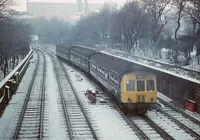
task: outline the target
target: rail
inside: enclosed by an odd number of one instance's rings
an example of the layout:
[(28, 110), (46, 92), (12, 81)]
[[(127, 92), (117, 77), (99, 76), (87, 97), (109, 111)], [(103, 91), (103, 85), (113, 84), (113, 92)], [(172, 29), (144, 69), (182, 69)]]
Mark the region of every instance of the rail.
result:
[(173, 140), (175, 139), (171, 136), (160, 127), (154, 122), (149, 118), (147, 117), (149, 116), (145, 116), (144, 118), (147, 123), (153, 128), (154, 128), (157, 133), (164, 139), (169, 140)]
[(200, 134), (199, 134), (195, 132), (187, 126), (182, 123), (175, 118), (164, 111), (162, 109), (158, 108), (159, 111), (166, 116), (171, 120), (174, 122), (181, 128), (186, 132), (190, 134), (197, 139), (200, 140)]
[(157, 97), (160, 102), (166, 106), (177, 112), (178, 112), (184, 116), (184, 117), (189, 119), (190, 120), (194, 123), (199, 125), (200, 127), (200, 121), (191, 116), (185, 112), (181, 109), (170, 103), (165, 102), (163, 99)]
[[(32, 91), (33, 86), (36, 78), (38, 76), (36, 76), (39, 70), (39, 65), (40, 61), (39, 56), (38, 58), (35, 70), (34, 71), (30, 84), (28, 88), (27, 94), (23, 105), (21, 113), (19, 117), (18, 123), (13, 137), (14, 140), (17, 140), (21, 130), (22, 124), (25, 122), (23, 122), (25, 114), (25, 113), (28, 109), (27, 108), (28, 103), (31, 101), (30, 98)], [(43, 132), (43, 124), (44, 110), (45, 90), (45, 85), (46, 73), (45, 75), (46, 67), (46, 62), (45, 57), (43, 54), (44, 61), (43, 72), (42, 85), (42, 89), (41, 96), (39, 100), (40, 100), (40, 110), (39, 108), (40, 116), (39, 121), (40, 123), (39, 128), (38, 139), (41, 140), (43, 136), (42, 134)], [(36, 53), (38, 56), (40, 55), (36, 52)]]
[[(70, 124), (68, 115), (67, 114), (67, 109), (66, 104), (63, 93), (61, 85), (61, 83), (58, 77), (59, 77), (58, 72), (55, 73), (58, 84), (58, 87), (61, 99), (62, 105), (63, 105), (63, 109), (66, 120), (67, 127), (69, 131), (69, 134), (70, 140), (74, 139), (73, 138), (73, 134), (72, 133)], [(55, 71), (58, 71), (57, 66), (55, 66), (56, 63), (54, 59), (53, 58), (53, 63), (55, 67)]]
[[(51, 57), (52, 55), (52, 61), (55, 67), (54, 68), (56, 72), (55, 73), (58, 84), (58, 87), (59, 93), (61, 97), (61, 102), (63, 106), (63, 109), (66, 120), (66, 122), (69, 132), (68, 131), (69, 135), (69, 136), (71, 140), (74, 139), (74, 135), (72, 131), (72, 127), (70, 121), (70, 117), (68, 113), (69, 113), (67, 108), (67, 104), (65, 100), (67, 100), (64, 97), (64, 92), (63, 94), (61, 83), (59, 79), (58, 68), (56, 65), (55, 59), (53, 58), (56, 58), (55, 54), (50, 53), (52, 52), (46, 51), (46, 53), (48, 53)], [(69, 77), (68, 73), (66, 71), (62, 62), (60, 62), (61, 69), (62, 69), (66, 78), (69, 82), (69, 84), (74, 94), (78, 104), (79, 104), (81, 111), (82, 111), (88, 125), (92, 134), (94, 139), (97, 140), (98, 140), (98, 138), (90, 121), (88, 117), (88, 115), (84, 108), (84, 105), (83, 105), (81, 100), (79, 98), (75, 90), (71, 80)]]
[(82, 102), (78, 96), (76, 90), (75, 91), (73, 84), (72, 86), (72, 82), (70, 78), (69, 77), (68, 73), (67, 73), (65, 69), (64, 71), (64, 65), (63, 64), (62, 62), (61, 64), (62, 70), (63, 68), (65, 75), (69, 81), (69, 83), (74, 93), (79, 105), (80, 105), (82, 111), (85, 117), (90, 129), (92, 132), (93, 136), (95, 140), (98, 140), (97, 136), (92, 126), (90, 121), (89, 120), (87, 112), (85, 110)]

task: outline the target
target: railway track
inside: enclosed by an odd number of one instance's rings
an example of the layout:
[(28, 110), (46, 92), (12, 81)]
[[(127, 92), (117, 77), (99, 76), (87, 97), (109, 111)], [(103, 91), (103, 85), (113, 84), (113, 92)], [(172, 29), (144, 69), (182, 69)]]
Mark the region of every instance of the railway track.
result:
[(19, 139), (37, 139), (41, 140), (43, 136), (42, 137), (43, 126), (44, 106), (44, 102), (45, 98), (44, 93), (45, 89), (44, 84), (45, 86), (45, 81), (46, 61), (44, 55), (41, 56), (41, 54), (37, 53), (38, 57), (38, 61), (36, 67), (36, 69), (33, 75), (33, 78), (29, 87), (28, 88), (28, 92), (23, 105), (16, 129), (13, 138), (14, 140)]
[(57, 81), (60, 95), (61, 97), (61, 101), (63, 106), (64, 114), (66, 119), (66, 123), (68, 128), (68, 133), (71, 140), (74, 139), (85, 139), (90, 140), (88, 139), (93, 139), (97, 140), (98, 138), (93, 128), (86, 111), (76, 92), (73, 87), (66, 71), (64, 68), (63, 64), (60, 63), (60, 62), (53, 60), (54, 67), (56, 74)]
[(181, 128), (187, 133), (189, 134), (193, 137), (199, 140), (200, 138), (200, 127), (196, 124), (191, 121), (180, 114), (173, 110), (168, 107), (164, 108), (166, 109), (158, 107), (158, 111), (165, 115), (168, 118), (176, 124)]
[(108, 98), (106, 94), (100, 95), (97, 94), (97, 96), (101, 96), (101, 98), (105, 98), (109, 100), (108, 101), (107, 104), (111, 104), (109, 105), (112, 106), (118, 111), (121, 116), (127, 123), (141, 140), (164, 140), (162, 139), (169, 140), (173, 140), (175, 139), (166, 132), (159, 126), (154, 122), (147, 116), (134, 115), (129, 117), (130, 116), (125, 115), (120, 108), (113, 100), (109, 99)]
[(136, 125), (136, 128), (143, 132), (146, 135), (147, 139), (158, 140), (164, 139), (167, 140), (173, 140), (175, 139), (166, 132), (159, 126), (149, 118), (147, 117), (149, 116), (134, 116), (130, 118), (129, 117), (130, 122), (134, 125)]
[(184, 117), (188, 119), (194, 123), (195, 124), (199, 126), (200, 126), (200, 121), (193, 117), (189, 115), (181, 109), (178, 107), (177, 107), (174, 105), (170, 103), (165, 102), (165, 101), (160, 98), (157, 98), (158, 101), (166, 107), (169, 109), (167, 110), (172, 110), (179, 113), (180, 114)]

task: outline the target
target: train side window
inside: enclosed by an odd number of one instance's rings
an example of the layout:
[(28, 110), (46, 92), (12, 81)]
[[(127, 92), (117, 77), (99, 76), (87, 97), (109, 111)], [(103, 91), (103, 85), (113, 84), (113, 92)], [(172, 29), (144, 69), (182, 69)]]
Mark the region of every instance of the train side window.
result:
[(126, 80), (126, 91), (135, 91), (135, 81), (133, 80)]
[(154, 87), (155, 87), (154, 84), (154, 80), (147, 80), (147, 91), (154, 91), (155, 90)]
[(137, 80), (137, 91), (145, 91), (145, 87), (144, 80)]

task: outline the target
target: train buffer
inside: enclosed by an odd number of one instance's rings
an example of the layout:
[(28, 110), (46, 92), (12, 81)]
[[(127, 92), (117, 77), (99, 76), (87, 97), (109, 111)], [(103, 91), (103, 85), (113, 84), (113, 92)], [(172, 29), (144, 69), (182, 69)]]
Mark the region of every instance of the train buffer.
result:
[(89, 99), (92, 104), (96, 104), (96, 91), (90, 88), (88, 88), (85, 94), (85, 96)]

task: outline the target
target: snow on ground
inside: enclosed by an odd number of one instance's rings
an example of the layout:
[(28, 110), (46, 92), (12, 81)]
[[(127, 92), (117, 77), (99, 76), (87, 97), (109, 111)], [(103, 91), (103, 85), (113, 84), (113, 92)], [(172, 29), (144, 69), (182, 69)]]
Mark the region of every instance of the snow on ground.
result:
[(26, 95), (30, 83), (30, 79), (32, 79), (32, 75), (34, 71), (36, 64), (37, 59), (36, 61), (37, 56), (34, 53), (33, 55), (33, 59), (31, 60), (26, 72), (21, 82), (15, 95), (13, 95), (11, 100), (9, 103), (9, 104), (5, 110), (4, 114), (3, 115), (0, 119), (0, 140), (7, 140), (12, 139), (12, 138), (16, 123), (17, 120), (16, 119), (20, 112), (18, 111), (20, 110)]
[(158, 97), (169, 103), (170, 102), (174, 101), (165, 95), (159, 92), (157, 92), (157, 97)]
[[(168, 52), (168, 50), (163, 48), (161, 52), (161, 54), (162, 58), (160, 60), (159, 56), (151, 53), (149, 56), (148, 53), (146, 57), (143, 52), (143, 50), (141, 53), (141, 50), (137, 48), (135, 48), (136, 50), (133, 55), (132, 53), (131, 55), (140, 57), (146, 59), (152, 60), (157, 62), (160, 63), (171, 65), (174, 66), (172, 65), (176, 65), (173, 62), (168, 59), (167, 58), (166, 56)], [(196, 51), (193, 51), (191, 54), (191, 56), (190, 65), (186, 66), (182, 66), (182, 67), (194, 70), (200, 71), (200, 65), (198, 64), (198, 60), (196, 55)], [(106, 48), (106, 52), (107, 51), (114, 53), (112, 52), (118, 52), (123, 54), (127, 56), (128, 55), (130, 54), (124, 52), (124, 51), (117, 49), (110, 48)], [(183, 53), (181, 57), (180, 55), (181, 58), (179, 59), (184, 58)]]
[(92, 105), (85, 96), (84, 94), (85, 92), (88, 88), (92, 88), (95, 90), (96, 90), (95, 86), (89, 81), (87, 77), (83, 76), (82, 73), (79, 72), (73, 68), (68, 67), (70, 66), (65, 65), (65, 67), (67, 70), (69, 74), (74, 86), (82, 101), (87, 107), (85, 108), (88, 108), (90, 113), (92, 117), (91, 118), (94, 122), (98, 128), (97, 127), (99, 135), (100, 133), (100, 138), (104, 140), (112, 140), (110, 139), (121, 140), (123, 139), (128, 140), (134, 140), (138, 139), (138, 138), (135, 133), (127, 124), (120, 115), (118, 111), (116, 109), (112, 108), (112, 105), (104, 104), (94, 104)]
[(53, 68), (53, 64), (50, 57), (49, 56), (47, 57), (46, 58), (47, 63), (46, 61), (47, 66), (46, 71), (47, 69), (46, 76), (46, 82), (45, 95), (45, 99), (47, 99), (47, 101), (45, 103), (45, 119), (49, 120), (46, 122), (45, 123), (46, 130), (44, 133), (48, 140), (65, 140), (70, 138), (67, 138), (67, 134), (66, 132), (67, 130), (64, 116), (62, 113), (62, 105), (58, 102), (60, 102), (60, 97), (57, 83)]
[(184, 110), (185, 112), (186, 113), (191, 116), (200, 121), (200, 114), (196, 113), (197, 112), (192, 112), (188, 110)]

